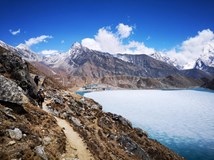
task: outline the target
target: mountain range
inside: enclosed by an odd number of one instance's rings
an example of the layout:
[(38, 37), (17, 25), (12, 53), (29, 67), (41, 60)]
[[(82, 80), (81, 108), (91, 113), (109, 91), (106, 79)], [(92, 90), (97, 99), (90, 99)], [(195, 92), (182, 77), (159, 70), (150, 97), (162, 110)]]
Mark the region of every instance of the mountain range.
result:
[[(184, 69), (184, 67), (178, 64), (176, 60), (172, 60), (162, 53), (156, 52), (150, 55), (142, 54), (138, 55), (122, 54), (118, 53), (113, 55), (112, 54), (93, 50), (83, 46), (79, 43), (74, 43), (68, 52), (56, 54), (48, 57), (42, 57), (32, 51), (23, 44), (16, 47), (13, 47), (1, 41), (0, 42), (0, 46), (10, 51), (12, 51), (31, 63), (36, 67), (48, 75), (53, 77), (65, 86), (77, 87), (81, 87), (87, 84), (99, 83), (114, 84), (118, 87), (139, 88), (154, 88), (158, 87), (162, 88), (181, 87), (186, 87), (202, 85), (206, 81), (212, 80), (214, 76), (214, 50), (211, 46), (205, 50), (203, 56), (199, 57), (192, 68), (188, 69)], [(146, 79), (152, 82), (149, 86), (144, 80)], [(165, 80), (167, 77), (173, 81), (173, 83)], [(140, 82), (144, 82), (144, 84), (139, 85)], [(183, 84), (178, 86), (174, 84)]]

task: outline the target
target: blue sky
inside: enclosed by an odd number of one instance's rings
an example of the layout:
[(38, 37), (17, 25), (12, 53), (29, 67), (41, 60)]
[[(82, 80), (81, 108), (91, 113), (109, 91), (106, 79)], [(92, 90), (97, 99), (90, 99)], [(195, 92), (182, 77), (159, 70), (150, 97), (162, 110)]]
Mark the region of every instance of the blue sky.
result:
[(128, 37), (118, 40), (125, 45), (132, 41), (143, 43), (148, 47), (158, 50), (169, 50), (179, 45), (185, 40), (198, 34), (198, 32), (209, 28), (212, 33), (214, 30), (214, 0), (27, 0), (0, 0), (0, 7), (1, 5), (0, 16), (1, 21), (0, 30), (0, 40), (1, 40), (11, 45), (16, 46), (30, 39), (44, 35), (49, 36), (45, 41), (29, 46), (33, 51), (38, 52), (45, 50), (53, 50), (66, 51), (70, 48), (71, 44), (77, 41), (81, 42), (84, 38), (89, 38), (93, 39), (98, 34), (98, 30), (103, 28), (113, 34), (117, 36), (118, 31), (116, 27), (120, 24), (123, 24), (132, 27), (131, 33)]

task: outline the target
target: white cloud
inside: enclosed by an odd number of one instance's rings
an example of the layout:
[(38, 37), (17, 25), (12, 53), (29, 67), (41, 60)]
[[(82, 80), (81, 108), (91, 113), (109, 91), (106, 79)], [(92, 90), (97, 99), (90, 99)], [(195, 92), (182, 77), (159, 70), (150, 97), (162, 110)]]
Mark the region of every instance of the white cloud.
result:
[(122, 46), (121, 42), (119, 38), (116, 34), (112, 33), (111, 31), (104, 28), (100, 28), (98, 32), (96, 36), (95, 34), (95, 40), (99, 45), (101, 50), (112, 53), (124, 52), (124, 50)]
[(20, 33), (22, 31), (19, 29), (15, 31), (12, 31), (10, 28), (9, 32), (13, 35), (16, 35)]
[(25, 45), (27, 45), (29, 47), (36, 44), (43, 42), (47, 42), (47, 39), (50, 39), (54, 37), (47, 35), (43, 35), (38, 37), (32, 38), (28, 39), (30, 40), (25, 41)]
[[(26, 43), (21, 43), (16, 47), (24, 50), (30, 50), (30, 47), (33, 45), (43, 42), (47, 42), (47, 39), (50, 39), (54, 37), (47, 35), (43, 35), (38, 37), (28, 39), (28, 40), (24, 42)], [(44, 53), (48, 53), (46, 52), (44, 51)]]
[(91, 49), (92, 49), (104, 52), (108, 52), (112, 54), (120, 53), (137, 54), (150, 54), (154, 52), (155, 51), (153, 48), (149, 48), (145, 46), (143, 42), (130, 41), (128, 44), (124, 44), (123, 41), (124, 39), (129, 37), (132, 31), (132, 27), (125, 25), (121, 23), (116, 27), (117, 31), (118, 32), (114, 33), (112, 32), (110, 27), (100, 28), (94, 38), (86, 38), (81, 41), (82, 45)]
[(121, 23), (117, 26), (116, 27), (117, 31), (118, 29), (118, 34), (119, 34), (121, 38), (125, 38), (129, 37), (132, 32), (133, 28), (133, 27), (126, 25), (125, 25), (122, 23)]
[(126, 53), (131, 54), (145, 54), (149, 55), (155, 52), (155, 49), (146, 47), (144, 43), (143, 42), (131, 41), (126, 47)]
[(97, 34), (93, 37), (95, 38), (86, 38), (81, 41), (82, 45), (88, 47), (88, 48), (100, 51), (112, 53), (117, 53), (124, 52), (124, 50), (121, 43), (119, 38), (116, 34), (112, 33), (109, 27), (107, 28), (103, 28), (99, 29)]
[(199, 31), (197, 35), (193, 37), (188, 38), (187, 40), (183, 41), (181, 45), (173, 49), (166, 52), (166, 53), (169, 57), (176, 58), (181, 65), (184, 65), (188, 63), (191, 64), (195, 64), (192, 62), (195, 62), (201, 55), (209, 53), (207, 52), (209, 51), (205, 49), (210, 46), (212, 46), (214, 49), (214, 33), (209, 29), (204, 29), (206, 30)]
[(101, 50), (100, 46), (98, 42), (95, 42), (97, 41), (91, 38), (86, 38), (84, 39), (83, 39), (81, 43), (82, 45), (91, 48), (89, 49), (97, 50), (101, 51)]
[(53, 55), (59, 54), (59, 51), (57, 50), (43, 50), (40, 52), (38, 53), (44, 56), (49, 57)]

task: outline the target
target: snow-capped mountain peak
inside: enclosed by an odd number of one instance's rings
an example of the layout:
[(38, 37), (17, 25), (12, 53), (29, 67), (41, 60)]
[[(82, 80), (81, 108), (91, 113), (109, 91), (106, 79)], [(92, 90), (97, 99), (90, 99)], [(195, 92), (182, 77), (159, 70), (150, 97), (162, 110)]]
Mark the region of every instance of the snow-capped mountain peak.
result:
[(72, 48), (77, 48), (75, 49), (82, 48), (82, 45), (78, 42), (76, 42), (72, 44)]
[(155, 52), (149, 55), (149, 56), (155, 59), (169, 64), (177, 68), (177, 69), (181, 69), (182, 68), (178, 63), (176, 59), (169, 58), (168, 56), (163, 53), (159, 52)]
[(204, 47), (203, 52), (203, 54), (196, 60), (194, 68), (198, 69), (203, 70), (208, 67), (214, 67), (214, 46), (210, 45), (212, 44), (208, 44)]
[(84, 52), (86, 52), (90, 50), (88, 48), (83, 46), (83, 45), (78, 42), (75, 42), (72, 46), (70, 50), (67, 52), (74, 58), (78, 56), (78, 55)]
[(17, 46), (15, 47), (26, 51), (31, 51), (29, 47), (27, 45), (20, 43), (22, 44), (20, 44)]
[(203, 69), (204, 64), (205, 65), (201, 58), (199, 58), (196, 62), (195, 64), (195, 68), (198, 69)]

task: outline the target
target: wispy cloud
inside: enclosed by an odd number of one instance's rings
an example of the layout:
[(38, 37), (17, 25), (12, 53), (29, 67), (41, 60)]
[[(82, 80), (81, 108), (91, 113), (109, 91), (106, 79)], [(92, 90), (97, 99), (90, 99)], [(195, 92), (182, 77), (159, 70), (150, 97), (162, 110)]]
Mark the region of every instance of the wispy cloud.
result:
[(12, 35), (16, 35), (20, 33), (22, 31), (19, 29), (15, 31), (14, 31), (10, 29), (9, 31)]
[(41, 35), (41, 36), (33, 38), (28, 39), (30, 40), (25, 41), (25, 45), (27, 45), (29, 47), (36, 44), (43, 42), (47, 42), (47, 38), (48, 39), (54, 38), (52, 36), (48, 35)]
[(33, 38), (31, 38), (26, 41), (24, 42), (26, 43), (21, 43), (16, 47), (18, 48), (26, 50), (30, 50), (30, 47), (33, 45), (44, 42), (47, 42), (47, 39), (50, 39), (54, 37), (47, 35), (41, 35), (41, 36)]
[(61, 44), (64, 44), (66, 42), (63, 40), (61, 40)]

